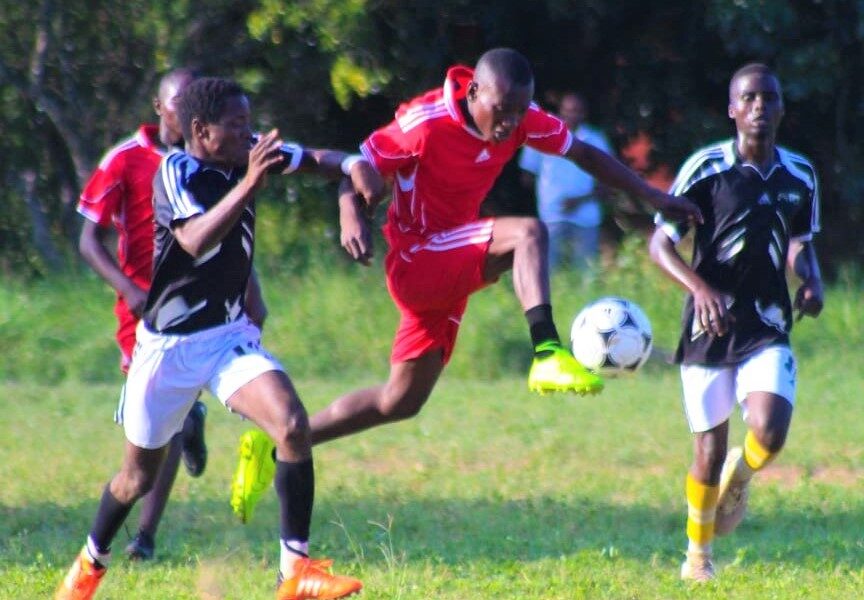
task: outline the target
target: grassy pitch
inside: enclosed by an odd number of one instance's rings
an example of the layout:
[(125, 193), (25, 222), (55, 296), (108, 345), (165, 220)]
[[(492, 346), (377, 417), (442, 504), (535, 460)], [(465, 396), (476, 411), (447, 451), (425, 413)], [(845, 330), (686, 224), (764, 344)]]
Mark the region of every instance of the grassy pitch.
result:
[[(797, 325), (794, 338), (800, 364), (799, 399), (786, 449), (775, 464), (756, 477), (748, 517), (734, 535), (716, 541), (718, 579), (700, 588), (679, 582), (678, 571), (686, 542), (684, 484), (692, 444), (681, 409), (677, 370), (653, 361), (636, 377), (610, 381), (601, 397), (533, 396), (526, 391), (527, 331), (507, 279), (472, 298), (452, 363), (420, 417), (329, 444), (316, 449), (317, 492), (312, 544), (315, 555), (334, 557), (338, 570), (363, 579), (367, 598), (376, 600), (575, 599), (848, 599), (861, 597), (864, 586), (864, 395), (864, 303), (860, 278), (851, 277), (829, 288), (825, 314)], [(112, 334), (111, 294), (94, 277), (27, 285), (10, 284), (0, 288), (0, 559), (0, 600), (49, 598), (79, 548), (91, 524), (102, 487), (119, 466), (124, 434), (110, 421), (121, 384)], [(157, 561), (130, 565), (119, 551), (97, 597), (101, 600), (272, 599), (278, 554), (276, 494), (265, 497), (250, 524), (243, 526), (231, 515), (228, 494), (239, 434), (249, 426), (208, 400), (209, 466), (200, 480), (180, 474), (158, 537)], [(364, 271), (321, 270), (299, 277), (264, 275), (270, 314), (264, 342), (288, 367), (308, 408), (313, 411), (347, 390), (383, 380), (395, 315), (381, 283), (380, 266)], [(659, 347), (669, 349), (676, 336), (681, 294), (635, 252), (598, 278), (557, 278), (555, 305), (560, 329), (589, 300), (611, 293), (635, 299), (650, 315)], [(138, 519), (135, 510), (114, 545), (121, 552)], [(740, 415), (733, 416), (733, 444), (744, 439)]]
[[(689, 436), (679, 407), (677, 377), (671, 368), (657, 366), (633, 379), (612, 381), (601, 397), (529, 396), (521, 378), (482, 382), (446, 378), (420, 417), (323, 446), (316, 451), (318, 486), (313, 538), (315, 552), (335, 558), (340, 570), (364, 579), (368, 599), (581, 598), (856, 598), (864, 585), (864, 479), (862, 473), (861, 375), (817, 361), (802, 365), (800, 402), (785, 454), (755, 481), (750, 513), (738, 532), (717, 542), (718, 580), (698, 590), (676, 579), (684, 545), (683, 477), (689, 458)], [(0, 432), (0, 598), (47, 598), (80, 546), (90, 524), (102, 486), (118, 466), (123, 433), (109, 421), (117, 386), (68, 384), (51, 387), (30, 383), (0, 385), (5, 410)], [(234, 521), (227, 501), (237, 437), (246, 425), (210, 400), (208, 435), (211, 462), (200, 480), (181, 473), (158, 538), (158, 561), (132, 565), (117, 555), (98, 597), (119, 600), (272, 598), (277, 558), (275, 494), (264, 499), (249, 526)], [(298, 379), (298, 387), (312, 410), (351, 386), (366, 383)], [(740, 441), (744, 432), (736, 415), (733, 436)], [(126, 544), (127, 532), (121, 532), (116, 547)]]

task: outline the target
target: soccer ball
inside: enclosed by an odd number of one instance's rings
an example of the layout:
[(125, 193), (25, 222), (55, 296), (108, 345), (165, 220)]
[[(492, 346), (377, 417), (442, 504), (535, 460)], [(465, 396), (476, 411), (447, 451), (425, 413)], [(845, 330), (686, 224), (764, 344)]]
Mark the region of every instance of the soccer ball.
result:
[(590, 370), (606, 375), (615, 375), (638, 370), (646, 361), (650, 354), (653, 345), (651, 324), (643, 310), (634, 302), (618, 297), (603, 297), (586, 306), (574, 319), (571, 329), (571, 343), (573, 354), (577, 360)]

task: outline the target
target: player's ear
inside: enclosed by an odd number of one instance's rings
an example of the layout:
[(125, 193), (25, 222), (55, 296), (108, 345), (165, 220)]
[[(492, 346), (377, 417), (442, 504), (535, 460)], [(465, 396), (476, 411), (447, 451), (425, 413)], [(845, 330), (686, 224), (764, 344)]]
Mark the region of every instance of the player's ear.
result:
[(479, 85), (476, 81), (472, 81), (468, 84), (466, 96), (468, 100), (472, 102), (476, 100), (478, 91)]
[(199, 118), (193, 116), (190, 129), (193, 137), (197, 140), (204, 140), (208, 139), (210, 134), (209, 129), (206, 123), (202, 122)]
[(728, 106), (728, 116), (729, 118), (734, 120), (735, 118), (734, 112), (734, 108), (731, 102)]
[(162, 115), (162, 105), (158, 97), (159, 96), (157, 96), (153, 98), (152, 103), (154, 110), (157, 115), (161, 117)]

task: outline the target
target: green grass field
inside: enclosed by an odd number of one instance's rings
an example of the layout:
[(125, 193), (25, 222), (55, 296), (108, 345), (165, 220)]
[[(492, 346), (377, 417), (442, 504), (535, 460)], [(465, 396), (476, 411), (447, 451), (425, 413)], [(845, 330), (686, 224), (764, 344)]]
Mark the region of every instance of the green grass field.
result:
[[(678, 371), (655, 361), (636, 377), (612, 381), (600, 397), (534, 396), (525, 390), (526, 332), (506, 282), (472, 300), (454, 362), (420, 417), (317, 448), (317, 490), (312, 542), (314, 553), (335, 558), (339, 570), (364, 579), (366, 599), (484, 599), (861, 598), (864, 588), (864, 397), (860, 285), (839, 282), (831, 290), (823, 319), (802, 323), (795, 342), (801, 362), (798, 406), (786, 449), (777, 463), (756, 477), (749, 516), (738, 531), (715, 544), (719, 579), (699, 588), (677, 580), (685, 544), (683, 482), (690, 455), (690, 437), (680, 408)], [(118, 467), (124, 434), (110, 421), (120, 384), (111, 337), (110, 296), (93, 280), (87, 278), (31, 286), (12, 286), (0, 291), (0, 342), (4, 347), (0, 384), (0, 599), (48, 598), (80, 546), (90, 526), (102, 486)], [(101, 599), (272, 599), (278, 555), (276, 494), (266, 497), (249, 526), (234, 521), (227, 499), (237, 437), (247, 426), (208, 397), (210, 463), (200, 480), (181, 473), (159, 535), (158, 560), (149, 564), (128, 564), (118, 555), (97, 597)], [(373, 273), (303, 281), (264, 276), (272, 316), (265, 339), (285, 361), (310, 411), (342, 392), (383, 378), (393, 314)], [(660, 346), (668, 348), (674, 339), (680, 293), (662, 286), (655, 271), (644, 278), (615, 271), (600, 282), (556, 281), (560, 324), (587, 299), (612, 291), (638, 300), (652, 317)], [(733, 418), (733, 441), (744, 439), (739, 415)], [(338, 367), (315, 365), (331, 349)], [(128, 534), (121, 530), (116, 548), (126, 544)]]

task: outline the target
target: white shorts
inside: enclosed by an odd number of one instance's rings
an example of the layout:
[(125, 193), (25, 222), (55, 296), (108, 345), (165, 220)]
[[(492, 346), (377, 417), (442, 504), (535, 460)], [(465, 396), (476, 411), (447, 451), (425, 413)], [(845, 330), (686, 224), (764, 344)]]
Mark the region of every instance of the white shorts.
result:
[(141, 322), (136, 330), (137, 342), (127, 379), (122, 391), (117, 413), (118, 422), (122, 422), (128, 441), (141, 448), (154, 449), (166, 445), (172, 437), (182, 429), (185, 417), (202, 389), (207, 389), (224, 404), (237, 390), (263, 373), (270, 371), (285, 371), (280, 363), (260, 345), (260, 329), (244, 317), (232, 323), (185, 335), (169, 335), (150, 332)]
[(708, 431), (729, 419), (737, 401), (741, 406), (744, 419), (747, 415), (746, 398), (750, 392), (767, 392), (781, 396), (794, 406), (796, 389), (796, 361), (791, 348), (785, 345), (766, 347), (737, 365), (714, 367), (699, 365), (681, 365), (684, 409), (692, 433)]

